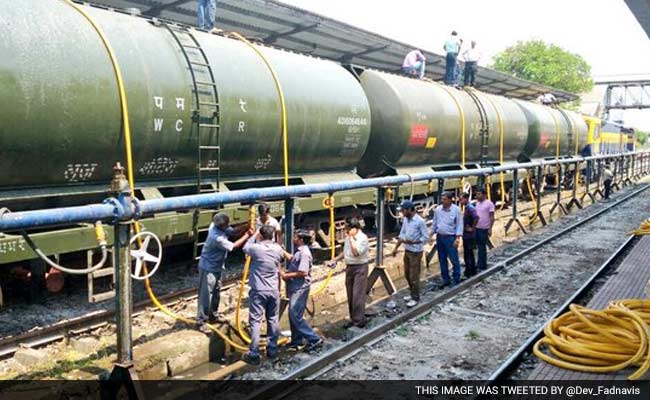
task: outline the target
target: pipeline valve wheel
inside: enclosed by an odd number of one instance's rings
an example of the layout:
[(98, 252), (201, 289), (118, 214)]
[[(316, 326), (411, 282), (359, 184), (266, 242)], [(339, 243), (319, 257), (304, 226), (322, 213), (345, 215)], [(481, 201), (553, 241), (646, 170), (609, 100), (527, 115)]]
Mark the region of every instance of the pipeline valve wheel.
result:
[[(158, 237), (154, 234), (150, 232), (140, 232), (132, 237), (130, 241), (130, 257), (135, 260), (135, 264), (133, 272), (131, 274), (132, 278), (138, 280), (145, 280), (150, 278), (155, 274), (161, 263), (162, 257), (162, 246)], [(141, 275), (142, 270), (146, 263), (148, 273), (145, 275)], [(149, 247), (152, 241), (155, 243), (154, 249), (150, 251)]]

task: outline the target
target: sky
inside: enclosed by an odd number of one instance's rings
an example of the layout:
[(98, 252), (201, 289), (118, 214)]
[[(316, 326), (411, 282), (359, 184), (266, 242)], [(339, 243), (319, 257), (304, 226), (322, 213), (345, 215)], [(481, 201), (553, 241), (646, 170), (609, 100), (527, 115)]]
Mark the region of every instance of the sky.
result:
[[(540, 39), (558, 45), (571, 52), (581, 55), (592, 66), (592, 74), (595, 79), (621, 79), (621, 75), (638, 74), (650, 78), (650, 40), (623, 0), (413, 0), (407, 1), (385, 0), (280, 0), (286, 3), (437, 53), (442, 54), (444, 41), (452, 30), (456, 30), (465, 41), (476, 40), (483, 54), (481, 65), (490, 65), (492, 56), (520, 40)], [(650, 131), (650, 110), (640, 111), (626, 111), (623, 117), (628, 124)]]

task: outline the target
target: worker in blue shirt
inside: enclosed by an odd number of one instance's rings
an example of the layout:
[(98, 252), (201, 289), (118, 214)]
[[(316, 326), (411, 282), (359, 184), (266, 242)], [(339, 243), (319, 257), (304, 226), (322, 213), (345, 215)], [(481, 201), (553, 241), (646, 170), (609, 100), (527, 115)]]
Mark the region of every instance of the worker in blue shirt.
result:
[(404, 217), (401, 229), (396, 246), (393, 250), (392, 255), (395, 256), (399, 247), (403, 244), (405, 249), (403, 260), (404, 264), (404, 273), (410, 289), (410, 295), (405, 297), (407, 307), (413, 307), (418, 304), (420, 297), (420, 276), (423, 252), (423, 247), (427, 242), (429, 237), (424, 219), (417, 214), (415, 207), (412, 201), (406, 200), (401, 204), (401, 212)]
[(450, 37), (445, 41), (444, 45), (444, 49), (446, 53), (446, 63), (445, 76), (444, 80), (445, 84), (450, 85), (454, 84), (455, 70), (456, 72), (457, 57), (460, 51), (461, 47), (461, 41), (456, 31), (452, 31)]
[[(443, 283), (443, 287), (448, 286), (456, 286), (460, 281), (460, 275), (461, 271), (458, 251), (458, 247), (464, 231), (463, 218), (460, 208), (452, 203), (453, 195), (447, 191), (441, 194), (441, 205), (436, 206), (431, 233), (431, 243), (433, 240), (433, 235), (435, 235), (438, 255)], [(448, 258), (451, 262), (453, 267), (453, 283), (450, 278), (448, 267)]]
[(204, 323), (224, 322), (218, 314), (218, 308), (220, 300), (221, 280), (222, 272), (225, 268), (225, 263), (229, 252), (236, 248), (240, 248), (252, 235), (252, 231), (247, 232), (235, 242), (229, 241), (229, 236), (233, 235), (233, 230), (229, 225), (229, 216), (224, 213), (218, 213), (213, 218), (213, 222), (208, 231), (208, 235), (202, 249), (198, 265), (199, 271), (199, 287), (197, 313), (197, 323), (200, 330), (205, 333), (209, 333), (210, 329)]
[(323, 345), (323, 339), (317, 335), (304, 318), (304, 314), (309, 296), (311, 281), (311, 270), (313, 258), (309, 248), (312, 238), (309, 232), (305, 230), (297, 230), (294, 235), (293, 240), (296, 249), (293, 254), (285, 252), (285, 257), (288, 262), (286, 272), (281, 270), (281, 277), (286, 283), (286, 292), (289, 299), (289, 318), (291, 333), (291, 341), (288, 347), (296, 350), (304, 346), (306, 341), (305, 351), (310, 352), (318, 350)]
[(259, 364), (260, 360), (259, 346), (260, 340), (262, 318), (266, 316), (267, 326), (267, 358), (272, 359), (277, 356), (277, 343), (280, 331), (279, 324), (279, 308), (280, 300), (279, 285), (280, 265), (284, 258), (284, 250), (277, 244), (273, 242), (276, 229), (269, 225), (263, 225), (257, 234), (249, 239), (243, 247), (244, 253), (251, 257), (250, 273), (248, 283), (250, 287), (249, 298), (249, 323), (251, 330), (251, 341), (249, 349), (242, 357), (243, 361), (252, 364)]

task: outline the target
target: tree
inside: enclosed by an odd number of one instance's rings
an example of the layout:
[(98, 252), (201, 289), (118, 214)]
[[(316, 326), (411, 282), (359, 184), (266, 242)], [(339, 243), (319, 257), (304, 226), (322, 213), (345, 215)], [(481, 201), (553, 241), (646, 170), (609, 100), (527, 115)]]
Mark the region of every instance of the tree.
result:
[(539, 39), (525, 42), (518, 41), (516, 45), (507, 48), (495, 56), (492, 68), (505, 73), (541, 84), (573, 93), (581, 93), (590, 91), (593, 87), (593, 81), (591, 77), (591, 67), (580, 55), (572, 53), (552, 44), (547, 44)]
[(640, 131), (636, 131), (636, 139), (638, 143), (642, 146), (644, 146), (646, 143), (648, 139), (649, 134), (648, 132)]

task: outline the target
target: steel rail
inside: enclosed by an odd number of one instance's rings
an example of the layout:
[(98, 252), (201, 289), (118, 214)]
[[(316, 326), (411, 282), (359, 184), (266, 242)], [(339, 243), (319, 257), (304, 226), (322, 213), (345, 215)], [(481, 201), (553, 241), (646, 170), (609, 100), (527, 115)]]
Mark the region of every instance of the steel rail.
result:
[(341, 359), (365, 345), (378, 339), (383, 335), (394, 328), (406, 322), (430, 311), (432, 307), (452, 298), (457, 295), (473, 287), (480, 282), (500, 271), (543, 246), (570, 232), (618, 206), (624, 202), (636, 196), (650, 188), (650, 184), (644, 184), (641, 188), (619, 199), (602, 209), (595, 212), (540, 241), (498, 263), (482, 273), (458, 285), (452, 289), (428, 301), (421, 303), (409, 310), (379, 325), (372, 328), (340, 346), (327, 351), (320, 357), (283, 376), (277, 380), (251, 394), (247, 399), (279, 399), (287, 396), (300, 388), (300, 384), (287, 385), (286, 381), (293, 381), (303, 379), (315, 379), (330, 365)]
[[(27, 347), (31, 348), (40, 347), (63, 339), (70, 336), (80, 334), (89, 330), (95, 329), (108, 323), (115, 314), (114, 309), (89, 314), (34, 330), (17, 335), (4, 338), (0, 341), (0, 360), (11, 356), (21, 347)], [(188, 288), (162, 296), (158, 299), (170, 303), (185, 299), (184, 296), (196, 292), (196, 288)], [(144, 300), (134, 305), (134, 312), (142, 312), (152, 305), (151, 300)]]

